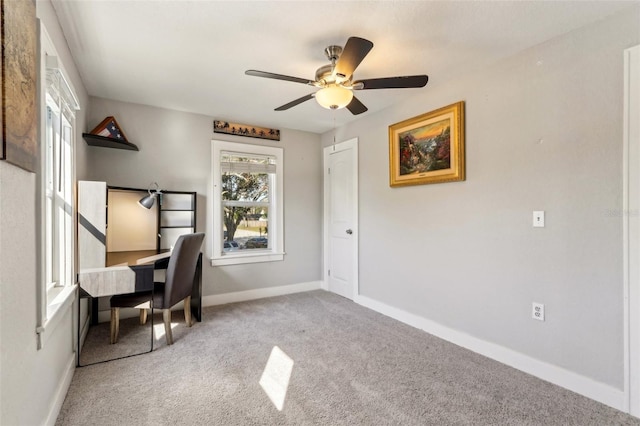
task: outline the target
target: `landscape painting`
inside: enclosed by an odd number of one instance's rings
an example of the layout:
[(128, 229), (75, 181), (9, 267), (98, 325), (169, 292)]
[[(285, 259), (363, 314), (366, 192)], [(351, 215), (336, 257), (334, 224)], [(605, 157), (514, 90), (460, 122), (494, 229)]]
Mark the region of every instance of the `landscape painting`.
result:
[(390, 173), (390, 186), (398, 186), (457, 181), (464, 180), (464, 102), (457, 103), (389, 126)]

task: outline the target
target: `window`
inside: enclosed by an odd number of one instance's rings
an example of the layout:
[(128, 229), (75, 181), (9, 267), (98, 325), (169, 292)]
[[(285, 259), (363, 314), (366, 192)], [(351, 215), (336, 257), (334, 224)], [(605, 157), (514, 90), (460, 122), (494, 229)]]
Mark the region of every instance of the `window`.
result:
[(72, 249), (73, 231), (73, 199), (72, 195), (73, 173), (73, 132), (74, 114), (64, 97), (60, 95), (58, 91), (55, 72), (50, 72), (48, 76), (48, 84), (46, 98), (44, 173), (45, 179), (44, 195), (45, 261), (45, 281), (48, 292), (57, 287), (73, 284), (73, 253)]
[[(41, 87), (45, 88), (42, 93), (41, 146), (40, 190), (41, 234), (40, 240), (41, 252), (41, 266), (37, 332), (40, 336), (62, 306), (68, 306), (72, 297), (75, 280), (74, 265), (74, 212), (75, 132), (75, 111), (79, 108), (77, 100), (61, 69), (52, 44), (44, 31), (42, 41), (42, 71), (43, 79)], [(43, 344), (39, 338), (39, 348)]]
[(283, 152), (281, 148), (234, 143), (214, 140), (212, 144), (213, 184), (213, 254), (212, 265), (217, 266), (234, 264), (283, 260)]

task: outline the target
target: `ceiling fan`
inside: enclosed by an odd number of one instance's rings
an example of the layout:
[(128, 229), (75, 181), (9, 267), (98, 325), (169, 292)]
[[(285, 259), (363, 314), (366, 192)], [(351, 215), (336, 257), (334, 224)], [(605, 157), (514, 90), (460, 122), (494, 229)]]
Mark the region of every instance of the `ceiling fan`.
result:
[(373, 47), (373, 42), (357, 37), (350, 37), (344, 47), (333, 45), (327, 47), (324, 51), (331, 64), (320, 67), (316, 70), (315, 80), (311, 80), (257, 70), (246, 70), (245, 75), (288, 81), (314, 86), (321, 89), (276, 108), (275, 111), (283, 111), (302, 103), (313, 98), (322, 106), (328, 109), (338, 109), (346, 107), (352, 114), (356, 115), (368, 111), (367, 107), (352, 94), (354, 90), (413, 88), (424, 87), (428, 81), (428, 75), (401, 76), (360, 80), (353, 80), (353, 74), (355, 70)]

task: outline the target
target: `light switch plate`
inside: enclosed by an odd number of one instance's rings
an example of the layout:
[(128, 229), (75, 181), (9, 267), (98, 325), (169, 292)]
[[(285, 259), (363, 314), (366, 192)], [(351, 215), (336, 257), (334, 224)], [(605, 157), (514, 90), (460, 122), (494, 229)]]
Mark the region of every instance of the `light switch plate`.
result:
[(533, 211), (533, 227), (544, 227), (545, 225), (545, 212), (543, 211)]

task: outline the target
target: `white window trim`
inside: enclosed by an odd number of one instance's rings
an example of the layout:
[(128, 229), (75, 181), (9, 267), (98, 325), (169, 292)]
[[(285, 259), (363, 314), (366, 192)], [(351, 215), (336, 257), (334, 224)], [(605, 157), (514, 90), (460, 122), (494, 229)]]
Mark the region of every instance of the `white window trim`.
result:
[[(284, 192), (283, 188), (284, 172), (284, 156), (282, 148), (269, 146), (246, 144), (216, 140), (212, 140), (212, 187), (211, 200), (213, 200), (213, 234), (211, 251), (212, 255), (211, 266), (220, 266), (263, 262), (282, 261), (284, 257), (284, 213), (283, 206)], [(233, 252), (223, 253), (222, 247), (224, 239), (222, 221), (221, 182), (221, 170), (220, 159), (222, 151), (230, 151), (240, 153), (274, 156), (277, 161), (275, 179), (274, 198), (268, 214), (274, 216), (273, 223), (275, 230), (269, 229), (269, 238), (272, 248), (263, 250), (251, 250), (244, 253), (240, 252)]]
[[(74, 301), (77, 290), (77, 282), (73, 277), (70, 284), (61, 286), (50, 286), (45, 279), (46, 256), (45, 245), (46, 225), (45, 220), (46, 174), (44, 170), (40, 170), (37, 190), (39, 203), (38, 212), (39, 219), (38, 226), (38, 245), (40, 251), (38, 265), (38, 289), (36, 294), (37, 304), (36, 332), (38, 337), (37, 342), (37, 348), (42, 349), (48, 338), (60, 324)], [(41, 91), (38, 101), (41, 111), (40, 134), (43, 138), (46, 134), (47, 86), (47, 70), (52, 64), (52, 59), (57, 59), (56, 49), (43, 24), (40, 23), (40, 66), (39, 71)], [(66, 71), (61, 63), (57, 63), (56, 68), (68, 91), (67, 95), (71, 97), (79, 110), (77, 97), (66, 76)], [(75, 183), (75, 143), (76, 135), (72, 134), (71, 154), (74, 165), (71, 171), (71, 181)], [(75, 258), (75, 235), (71, 235), (71, 256)], [(46, 143), (41, 143), (41, 158), (45, 158)], [(72, 257), (71, 274), (75, 277), (75, 261)], [(75, 212), (72, 212), (72, 217), (75, 222)], [(43, 160), (40, 167), (45, 167)], [(74, 224), (71, 229), (76, 229)]]

